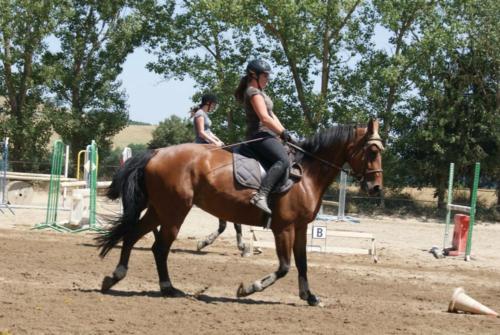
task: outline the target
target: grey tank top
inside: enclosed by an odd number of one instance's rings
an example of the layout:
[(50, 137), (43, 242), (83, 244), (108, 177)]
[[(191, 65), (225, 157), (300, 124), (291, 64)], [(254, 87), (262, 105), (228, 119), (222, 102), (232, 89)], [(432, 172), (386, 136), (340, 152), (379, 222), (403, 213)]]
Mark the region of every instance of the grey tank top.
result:
[(249, 139), (259, 132), (267, 132), (273, 136), (277, 136), (273, 131), (266, 127), (262, 124), (252, 105), (250, 100), (253, 96), (258, 94), (262, 96), (264, 99), (268, 114), (273, 118), (275, 118), (273, 111), (273, 103), (271, 99), (262, 91), (254, 87), (249, 86), (245, 91), (244, 96), (244, 101), (243, 103), (246, 116), (246, 138)]
[(212, 123), (210, 119), (207, 114), (201, 109), (200, 109), (194, 114), (193, 118), (193, 122), (194, 130), (196, 135), (195, 139), (195, 143), (209, 143), (204, 139), (200, 136), (196, 126), (196, 119), (199, 117), (203, 117), (204, 121), (204, 131), (207, 133), (211, 133), (211, 132), (210, 128)]

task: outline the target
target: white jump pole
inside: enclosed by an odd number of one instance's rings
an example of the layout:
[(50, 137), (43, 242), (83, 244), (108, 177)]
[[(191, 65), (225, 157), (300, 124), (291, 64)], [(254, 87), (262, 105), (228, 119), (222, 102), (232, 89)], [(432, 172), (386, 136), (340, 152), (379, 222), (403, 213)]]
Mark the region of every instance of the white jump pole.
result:
[(0, 159), (2, 163), (1, 169), (0, 184), (0, 213), (4, 214), (3, 213), (2, 208), (6, 208), (13, 214), (15, 214), (11, 207), (8, 203), (7, 198), (7, 181), (8, 159), (8, 147), (9, 139), (10, 138), (6, 137), (3, 142), (0, 142), (3, 146), (3, 150), (2, 150)]
[(341, 171), (339, 183), (339, 191), (338, 212), (338, 216), (327, 215), (323, 214), (323, 205), (320, 206), (320, 210), (318, 216), (317, 214), (316, 220), (331, 221), (338, 221), (354, 223), (360, 223), (359, 219), (349, 216), (345, 215), (346, 194), (347, 186), (347, 173)]

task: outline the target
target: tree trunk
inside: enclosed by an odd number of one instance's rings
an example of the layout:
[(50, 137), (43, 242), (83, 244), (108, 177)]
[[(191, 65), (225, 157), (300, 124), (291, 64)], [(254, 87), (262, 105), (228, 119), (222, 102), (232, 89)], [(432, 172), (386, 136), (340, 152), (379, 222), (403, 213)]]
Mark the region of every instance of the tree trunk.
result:
[(436, 176), (437, 180), (437, 186), (435, 194), (437, 197), (437, 205), (438, 209), (442, 209), (446, 208), (445, 197), (446, 183), (446, 179), (443, 174), (439, 174)]
[(496, 204), (498, 208), (500, 205), (500, 180), (498, 180), (496, 184), (497, 184), (496, 189), (497, 202)]

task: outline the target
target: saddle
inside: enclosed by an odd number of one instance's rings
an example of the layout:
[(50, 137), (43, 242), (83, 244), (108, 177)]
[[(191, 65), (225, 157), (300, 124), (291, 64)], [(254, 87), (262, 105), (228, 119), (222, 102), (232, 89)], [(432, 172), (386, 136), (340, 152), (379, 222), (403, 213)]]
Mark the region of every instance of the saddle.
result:
[[(233, 156), (233, 168), (235, 181), (242, 186), (258, 190), (260, 187), (262, 180), (266, 174), (266, 170), (264, 168), (256, 158), (254, 151), (247, 144), (243, 144), (233, 148), (232, 152)], [(279, 182), (274, 187), (270, 192), (279, 194), (287, 192), (293, 185), (301, 179), (303, 171), (302, 166), (297, 162), (301, 157), (301, 155), (297, 153), (295, 149), (285, 144), (290, 164), (290, 167)]]

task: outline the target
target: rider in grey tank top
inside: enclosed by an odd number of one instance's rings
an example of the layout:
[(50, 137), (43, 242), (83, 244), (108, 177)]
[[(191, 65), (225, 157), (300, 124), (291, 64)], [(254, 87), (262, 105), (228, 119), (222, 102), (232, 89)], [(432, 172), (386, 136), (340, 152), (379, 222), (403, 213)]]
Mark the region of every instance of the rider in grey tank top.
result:
[(196, 126), (196, 120), (198, 117), (202, 117), (203, 119), (204, 128), (204, 132), (209, 134), (212, 135), (212, 133), (210, 129), (212, 123), (207, 113), (206, 113), (201, 109), (200, 109), (194, 114), (193, 119), (193, 125), (196, 136), (195, 137), (195, 143), (205, 143), (203, 144), (210, 143), (204, 139), (205, 138), (200, 137), (200, 134)]
[(206, 94), (202, 96), (201, 103), (197, 108), (193, 110), (193, 126), (195, 134), (195, 143), (206, 144), (214, 144), (218, 146), (222, 146), (223, 142), (210, 130), (212, 123), (208, 115), (209, 112), (214, 109), (217, 103), (217, 97), (212, 94)]

